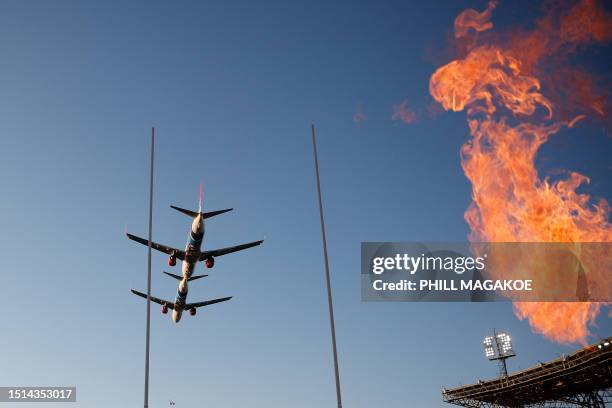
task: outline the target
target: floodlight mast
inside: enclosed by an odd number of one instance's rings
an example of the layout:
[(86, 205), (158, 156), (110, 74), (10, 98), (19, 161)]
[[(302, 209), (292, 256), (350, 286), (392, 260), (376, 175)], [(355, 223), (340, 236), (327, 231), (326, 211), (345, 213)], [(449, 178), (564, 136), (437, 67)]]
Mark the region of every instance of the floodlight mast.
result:
[(500, 368), (500, 377), (508, 377), (508, 373), (507, 369), (506, 360), (507, 359), (516, 355), (513, 349), (510, 336), (504, 332), (498, 333), (494, 328), (493, 332), (493, 336), (486, 336), (483, 343), (485, 347), (485, 355), (490, 361), (498, 360)]

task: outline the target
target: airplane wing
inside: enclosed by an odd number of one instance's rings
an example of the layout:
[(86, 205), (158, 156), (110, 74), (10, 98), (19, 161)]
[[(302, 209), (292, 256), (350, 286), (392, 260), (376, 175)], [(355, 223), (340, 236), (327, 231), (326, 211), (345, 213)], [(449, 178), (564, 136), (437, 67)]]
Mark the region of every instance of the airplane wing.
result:
[(227, 254), (239, 251), (260, 245), (264, 240), (261, 240), (248, 243), (235, 246), (218, 249), (206, 251), (203, 251), (200, 256), (199, 260), (202, 261), (212, 256), (213, 257), (221, 256)]
[(211, 300), (193, 303), (189, 303), (185, 304), (184, 309), (187, 310), (192, 308), (196, 308), (226, 301), (231, 299), (233, 297), (224, 297), (226, 298), (222, 298)]
[[(150, 298), (152, 302), (158, 303), (159, 304), (163, 306), (164, 305), (171, 309), (174, 309), (174, 303), (172, 302), (161, 299), (151, 296)], [(136, 295), (137, 295), (146, 299), (147, 295), (133, 289), (132, 288), (131, 292)]]
[[(156, 250), (171, 255), (173, 252), (177, 258), (181, 260), (185, 260), (185, 251), (162, 245), (151, 241), (151, 247)], [(132, 240), (142, 244), (148, 246), (149, 241), (140, 237), (127, 233), (126, 232), (127, 237)]]

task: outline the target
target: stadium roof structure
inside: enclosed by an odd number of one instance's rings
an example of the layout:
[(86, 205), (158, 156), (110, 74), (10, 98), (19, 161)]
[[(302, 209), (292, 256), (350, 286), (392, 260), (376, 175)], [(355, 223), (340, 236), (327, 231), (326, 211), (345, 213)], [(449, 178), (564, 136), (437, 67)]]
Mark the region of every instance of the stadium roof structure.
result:
[(443, 389), (442, 395), (445, 402), (460, 406), (473, 408), (524, 407), (552, 407), (556, 408), (575, 407), (609, 407), (612, 402), (612, 338), (608, 338), (596, 344), (581, 349), (570, 355), (524, 370), (513, 373), (508, 376), (451, 389)]

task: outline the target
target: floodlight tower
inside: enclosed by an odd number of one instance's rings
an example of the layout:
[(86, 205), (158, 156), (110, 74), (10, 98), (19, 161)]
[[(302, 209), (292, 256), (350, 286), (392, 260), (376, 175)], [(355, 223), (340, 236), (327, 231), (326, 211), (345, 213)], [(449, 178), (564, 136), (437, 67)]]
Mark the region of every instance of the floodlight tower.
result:
[(500, 368), (500, 377), (508, 377), (506, 362), (507, 359), (516, 355), (513, 349), (510, 335), (504, 332), (497, 333), (495, 329), (493, 331), (493, 335), (485, 337), (483, 342), (485, 350), (485, 355), (490, 361), (496, 360), (499, 362)]

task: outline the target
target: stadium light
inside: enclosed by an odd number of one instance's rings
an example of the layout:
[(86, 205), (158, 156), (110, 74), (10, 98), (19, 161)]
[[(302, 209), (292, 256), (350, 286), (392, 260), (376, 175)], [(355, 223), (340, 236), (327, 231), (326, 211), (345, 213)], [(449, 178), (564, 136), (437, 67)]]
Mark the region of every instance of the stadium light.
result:
[(492, 359), (495, 355), (495, 351), (493, 345), (493, 336), (489, 336), (484, 339), (485, 355), (488, 359)]
[(513, 349), (511, 336), (507, 333), (503, 332), (497, 332), (494, 330), (492, 335), (485, 337), (483, 341), (485, 357), (491, 361), (496, 360), (500, 360), (500, 371), (502, 375), (507, 376), (507, 369), (505, 360), (516, 355)]
[(497, 334), (497, 338), (501, 347), (500, 353), (501, 355), (506, 356), (514, 355), (512, 348), (511, 338), (508, 334), (504, 333), (499, 333), (501, 334)]
[(487, 336), (483, 341), (484, 348), (485, 352), (485, 356), (490, 360), (496, 360), (511, 357), (516, 355), (514, 352), (512, 345), (512, 341), (510, 335), (504, 332), (495, 333), (491, 336)]

